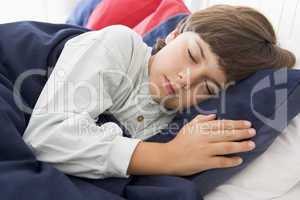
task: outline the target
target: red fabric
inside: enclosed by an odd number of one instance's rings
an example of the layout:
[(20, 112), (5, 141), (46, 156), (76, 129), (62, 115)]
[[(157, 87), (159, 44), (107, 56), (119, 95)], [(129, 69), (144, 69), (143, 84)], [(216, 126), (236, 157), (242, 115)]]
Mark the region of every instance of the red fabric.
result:
[(155, 11), (162, 1), (163, 0), (103, 0), (95, 9), (92, 13), (89, 19), (87, 24), (87, 28), (94, 30), (98, 30), (107, 26), (115, 24), (120, 24), (125, 25), (131, 28), (135, 26), (149, 15)]
[(161, 4), (159, 6), (155, 11), (136, 26), (134, 28), (135, 31), (141, 35), (143, 35), (151, 31), (151, 30), (162, 22), (175, 15), (183, 13), (190, 14), (190, 12), (183, 1), (181, 0), (162, 0)]

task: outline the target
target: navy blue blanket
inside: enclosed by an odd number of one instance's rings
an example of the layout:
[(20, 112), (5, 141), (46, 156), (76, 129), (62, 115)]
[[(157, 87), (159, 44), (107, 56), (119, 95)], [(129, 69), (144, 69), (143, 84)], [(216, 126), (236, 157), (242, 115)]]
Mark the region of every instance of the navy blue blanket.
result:
[[(299, 88), (300, 76), (300, 71), (278, 72), (267, 70), (261, 72), (229, 90), (226, 94), (232, 101), (225, 102), (227, 111), (218, 108), (223, 98), (209, 100), (200, 105), (202, 109), (207, 110), (215, 107), (219, 117), (237, 119), (242, 118), (251, 120), (258, 133), (255, 139), (258, 148), (253, 152), (241, 154), (245, 161), (243, 165), (235, 168), (227, 169), (211, 170), (189, 177), (163, 176), (132, 176), (128, 178), (113, 178), (93, 180), (64, 175), (49, 164), (37, 161), (33, 154), (23, 141), (22, 136), (30, 117), (31, 110), (34, 106), (39, 95), (66, 41), (89, 30), (76, 26), (51, 24), (32, 22), (20, 22), (0, 25), (0, 124), (1, 128), (0, 139), (0, 191), (1, 199), (18, 200), (24, 199), (39, 200), (65, 199), (80, 200), (106, 199), (110, 200), (121, 199), (143, 200), (158, 199), (191, 200), (199, 200), (210, 191), (244, 168), (252, 160), (266, 150), (276, 137), (287, 124), (300, 110)], [(254, 106), (263, 115), (273, 119), (278, 110), (287, 109), (287, 123), (279, 122), (280, 126), (265, 125), (262, 121), (257, 119), (257, 115), (246, 112), (252, 109), (250, 103), (249, 92), (255, 83), (266, 77), (280, 84), (280, 88), (286, 88), (288, 96), (285, 98), (270, 102), (270, 98), (265, 98), (265, 94), (277, 94), (277, 89), (273, 87), (264, 87), (269, 89), (263, 91), (263, 96), (258, 92), (255, 99)], [(179, 126), (166, 129), (159, 134), (149, 139), (149, 141), (165, 142), (171, 140), (182, 126), (185, 119), (190, 120), (200, 112), (193, 108), (191, 113), (184, 112), (178, 114), (171, 124), (175, 123)], [(98, 124), (108, 121), (115, 121), (114, 116), (102, 115)], [(285, 82), (275, 81), (278, 77), (282, 80), (283, 74), (289, 78)]]
[[(177, 177), (159, 176), (151, 176), (136, 180), (130, 187), (129, 183), (132, 181), (132, 177), (127, 179), (119, 178), (111, 178), (103, 180), (92, 180), (65, 175), (46, 163), (37, 161), (33, 154), (23, 141), (22, 136), (30, 117), (31, 110), (34, 106), (41, 91), (51, 71), (57, 60), (66, 41), (89, 30), (75, 26), (65, 25), (58, 25), (33, 22), (21, 22), (0, 25), (0, 115), (0, 124), (1, 128), (0, 141), (0, 191), (1, 199), (6, 200), (19, 200), (24, 199), (39, 200), (61, 200), (71, 199), (74, 200), (91, 200), (106, 199), (110, 200), (125, 199), (164, 199), (168, 197), (175, 199), (195, 199), (199, 200), (192, 183), (186, 180)], [(113, 116), (107, 116), (103, 115), (101, 118), (102, 122), (114, 120)]]

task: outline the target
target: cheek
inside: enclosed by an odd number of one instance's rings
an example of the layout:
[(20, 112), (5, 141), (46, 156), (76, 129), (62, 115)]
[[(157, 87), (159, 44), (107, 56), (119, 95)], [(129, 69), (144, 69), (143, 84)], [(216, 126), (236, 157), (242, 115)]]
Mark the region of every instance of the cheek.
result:
[(160, 50), (162, 51), (159, 57), (160, 61), (160, 64), (164, 66), (164, 68), (170, 69), (173, 70), (181, 70), (178, 68), (180, 68), (184, 65), (186, 65), (184, 56), (183, 55), (184, 52), (183, 52), (182, 48), (178, 48), (174, 45), (173, 45), (169, 47), (165, 47), (165, 49)]
[(169, 55), (164, 56), (161, 61), (162, 67), (165, 70), (176, 70), (176, 67), (177, 69), (179, 65), (178, 64), (178, 58), (177, 60), (176, 56), (168, 54)]
[(186, 106), (192, 106), (197, 104), (209, 98), (209, 97), (206, 92), (204, 84), (199, 84), (193, 87), (188, 90), (187, 90), (182, 94), (183, 102)]

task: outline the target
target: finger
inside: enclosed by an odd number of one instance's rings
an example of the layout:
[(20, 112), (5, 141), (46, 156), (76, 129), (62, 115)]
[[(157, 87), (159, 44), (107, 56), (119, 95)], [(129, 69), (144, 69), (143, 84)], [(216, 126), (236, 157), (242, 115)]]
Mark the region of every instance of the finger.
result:
[(214, 120), (216, 117), (216, 115), (214, 114), (206, 115), (202, 115), (200, 114), (196, 116), (192, 121), (198, 123), (202, 123)]
[(210, 147), (210, 151), (211, 155), (227, 155), (236, 153), (247, 152), (253, 150), (255, 147), (255, 143), (252, 141), (244, 141), (242, 142), (228, 142), (212, 143)]
[(217, 130), (226, 130), (243, 129), (247, 129), (251, 127), (251, 122), (243, 120), (214, 120), (212, 121), (208, 121), (204, 123), (202, 123), (200, 127), (203, 129), (201, 130), (212, 130), (210, 131)]
[(232, 130), (227, 130), (209, 131), (201, 131), (200, 133), (205, 135), (205, 139), (210, 142), (229, 142), (238, 141), (251, 138), (256, 135), (256, 133), (255, 129), (236, 129)]
[(218, 156), (214, 156), (210, 161), (210, 165), (211, 169), (218, 168), (227, 168), (234, 167), (238, 166), (243, 163), (243, 159), (239, 157), (232, 157)]

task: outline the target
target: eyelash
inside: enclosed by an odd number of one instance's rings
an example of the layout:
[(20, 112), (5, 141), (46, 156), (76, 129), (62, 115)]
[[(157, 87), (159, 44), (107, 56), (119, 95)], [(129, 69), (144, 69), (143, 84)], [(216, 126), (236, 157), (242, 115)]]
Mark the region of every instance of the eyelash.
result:
[(209, 94), (210, 95), (214, 95), (213, 91), (212, 93), (208, 86), (207, 80), (205, 80), (205, 85), (207, 90)]
[(192, 55), (189, 49), (188, 48), (188, 52), (189, 56), (194, 63), (198, 63), (197, 62), (193, 56)]

